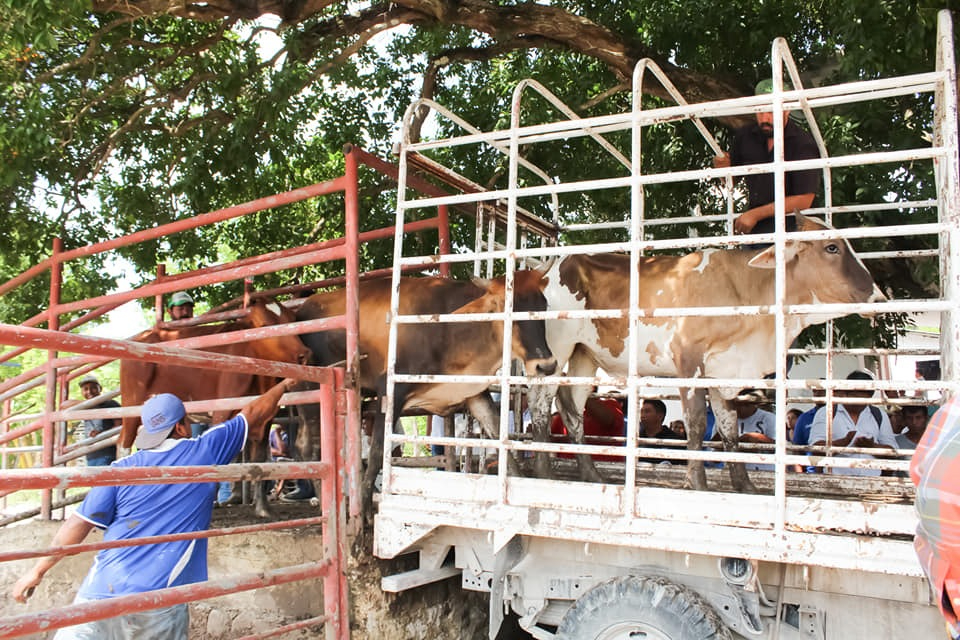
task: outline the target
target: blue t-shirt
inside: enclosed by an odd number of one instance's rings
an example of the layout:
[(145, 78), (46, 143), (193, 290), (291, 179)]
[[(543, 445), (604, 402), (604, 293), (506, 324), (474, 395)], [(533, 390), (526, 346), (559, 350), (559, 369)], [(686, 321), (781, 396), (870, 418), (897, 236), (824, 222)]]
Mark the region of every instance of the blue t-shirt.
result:
[(821, 405), (817, 405), (803, 413), (798, 417), (794, 427), (794, 434), (792, 442), (797, 445), (805, 445), (810, 444), (808, 441), (813, 420), (816, 413)]
[[(185, 484), (92, 487), (76, 515), (105, 530), (104, 541), (207, 530), (211, 519), (217, 483), (193, 483)], [(100, 599), (204, 581), (207, 577), (207, 539), (198, 539), (140, 546), (108, 549), (99, 552), (79, 591), (79, 596), (90, 599)], [(167, 439), (156, 448), (139, 451), (113, 464), (121, 467), (215, 465), (229, 463), (240, 450), (246, 440), (247, 424), (241, 413), (225, 423), (214, 427), (197, 438), (185, 439)]]

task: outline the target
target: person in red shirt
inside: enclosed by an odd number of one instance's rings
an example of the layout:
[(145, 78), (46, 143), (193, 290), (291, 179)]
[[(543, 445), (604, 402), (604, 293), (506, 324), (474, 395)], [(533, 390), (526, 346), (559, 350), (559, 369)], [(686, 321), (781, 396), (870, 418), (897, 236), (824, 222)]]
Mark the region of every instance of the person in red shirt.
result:
[[(620, 404), (616, 399), (595, 396), (591, 396), (587, 401), (584, 408), (584, 426), (585, 444), (605, 445), (623, 445), (625, 432), (624, 414)], [(567, 442), (567, 430), (558, 413), (554, 413), (551, 420), (551, 436), (554, 441)], [(596, 454), (591, 457), (596, 461), (622, 461), (622, 457)], [(557, 457), (568, 458), (574, 458), (573, 454), (560, 453)]]

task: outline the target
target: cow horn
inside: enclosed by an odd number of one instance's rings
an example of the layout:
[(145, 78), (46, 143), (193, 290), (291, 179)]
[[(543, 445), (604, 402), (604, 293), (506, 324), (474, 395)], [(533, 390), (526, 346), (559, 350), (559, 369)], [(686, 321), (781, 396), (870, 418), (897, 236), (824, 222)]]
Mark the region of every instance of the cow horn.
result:
[(542, 275), (548, 273), (554, 264), (558, 260), (557, 256), (552, 256), (547, 260), (542, 263), (537, 269)]

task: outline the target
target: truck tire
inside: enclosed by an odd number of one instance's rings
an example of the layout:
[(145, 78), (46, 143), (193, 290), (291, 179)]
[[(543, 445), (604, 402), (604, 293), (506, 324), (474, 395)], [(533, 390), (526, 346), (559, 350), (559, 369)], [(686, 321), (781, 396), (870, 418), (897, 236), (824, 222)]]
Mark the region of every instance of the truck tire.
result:
[(731, 634), (711, 606), (693, 590), (657, 576), (621, 576), (595, 586), (578, 599), (562, 618), (556, 634), (557, 640), (617, 640), (640, 637), (649, 640), (731, 640)]

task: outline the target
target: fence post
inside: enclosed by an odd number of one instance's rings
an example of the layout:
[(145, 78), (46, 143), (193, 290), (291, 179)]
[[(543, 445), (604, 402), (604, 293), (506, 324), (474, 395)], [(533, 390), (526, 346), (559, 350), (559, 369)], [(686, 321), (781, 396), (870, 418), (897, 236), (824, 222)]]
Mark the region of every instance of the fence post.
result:
[[(57, 356), (57, 350), (48, 350), (48, 363), (46, 373), (45, 415), (43, 419), (42, 436), (42, 467), (47, 468), (53, 467), (55, 440), (54, 423), (48, 416), (56, 410), (57, 388), (57, 377), (53, 362)], [(50, 291), (48, 315), (47, 321), (49, 330), (54, 331), (59, 330), (59, 315), (58, 308), (60, 301), (62, 278), (62, 263), (59, 259), (63, 249), (62, 239), (54, 237), (53, 241), (50, 268)], [(52, 490), (44, 489), (41, 495), (41, 517), (48, 520), (52, 518)]]

